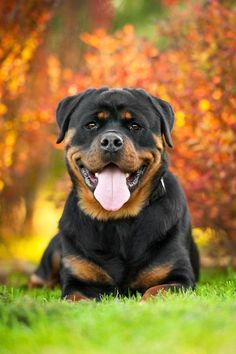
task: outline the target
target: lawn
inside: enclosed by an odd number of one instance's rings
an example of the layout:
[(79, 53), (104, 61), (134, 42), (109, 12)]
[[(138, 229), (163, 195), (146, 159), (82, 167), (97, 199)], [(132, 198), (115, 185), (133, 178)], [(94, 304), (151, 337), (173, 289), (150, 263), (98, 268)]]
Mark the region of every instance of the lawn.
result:
[(169, 354), (173, 353), (190, 354), (215, 354), (219, 353), (226, 354), (235, 353), (236, 315), (236, 273), (230, 270), (225, 273), (209, 271), (203, 273), (201, 281), (196, 291), (183, 294), (169, 294), (154, 299), (146, 303), (139, 303), (135, 298), (104, 298), (100, 303), (92, 302), (69, 303), (59, 300), (60, 290), (34, 290), (29, 292), (20, 288), (0, 287), (0, 353), (22, 354), (33, 353), (57, 354), (70, 353), (97, 353), (148, 354), (156, 353)]

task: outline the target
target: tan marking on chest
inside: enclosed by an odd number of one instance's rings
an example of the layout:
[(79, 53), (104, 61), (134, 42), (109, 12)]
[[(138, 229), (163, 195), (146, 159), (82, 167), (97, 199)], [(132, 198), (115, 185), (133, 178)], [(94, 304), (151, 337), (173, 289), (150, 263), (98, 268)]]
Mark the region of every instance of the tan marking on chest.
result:
[(168, 264), (164, 265), (158, 266), (148, 268), (140, 272), (137, 277), (130, 285), (131, 288), (140, 289), (147, 289), (153, 286), (160, 284), (169, 274), (172, 269), (172, 265)]
[(68, 256), (63, 258), (63, 263), (66, 268), (70, 269), (71, 273), (78, 278), (84, 281), (101, 283), (114, 284), (114, 280), (110, 277), (108, 273), (99, 266), (92, 262), (80, 257), (72, 256)]

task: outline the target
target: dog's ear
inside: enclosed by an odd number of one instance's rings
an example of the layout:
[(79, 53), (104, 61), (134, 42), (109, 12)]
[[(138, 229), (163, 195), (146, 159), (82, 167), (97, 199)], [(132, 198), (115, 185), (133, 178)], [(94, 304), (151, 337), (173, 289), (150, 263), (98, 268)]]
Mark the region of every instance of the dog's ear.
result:
[(171, 131), (173, 127), (175, 118), (173, 110), (170, 104), (167, 102), (163, 100), (153, 96), (143, 89), (137, 89), (133, 90), (129, 89), (125, 89), (130, 92), (134, 91), (146, 96), (151, 103), (161, 121), (161, 134), (163, 134), (167, 143), (169, 147), (173, 147), (171, 136)]
[(76, 107), (80, 100), (80, 95), (76, 95), (74, 96), (70, 96), (63, 99), (58, 105), (56, 112), (56, 120), (58, 125), (60, 129), (60, 132), (57, 139), (56, 143), (58, 144), (62, 141), (63, 141), (65, 134), (68, 129), (69, 124), (71, 115)]
[(175, 118), (173, 110), (170, 104), (167, 102), (163, 100), (150, 95), (150, 98), (152, 103), (158, 114), (161, 119), (161, 131), (165, 138), (166, 142), (167, 143), (169, 147), (173, 147), (171, 135), (171, 131), (173, 127)]
[(78, 106), (82, 99), (90, 93), (96, 90), (94, 89), (89, 89), (77, 95), (67, 97), (62, 100), (59, 104), (56, 111), (56, 120), (58, 125), (60, 129), (60, 132), (56, 142), (58, 144), (63, 141), (65, 135), (68, 129), (70, 121), (71, 116), (74, 111)]

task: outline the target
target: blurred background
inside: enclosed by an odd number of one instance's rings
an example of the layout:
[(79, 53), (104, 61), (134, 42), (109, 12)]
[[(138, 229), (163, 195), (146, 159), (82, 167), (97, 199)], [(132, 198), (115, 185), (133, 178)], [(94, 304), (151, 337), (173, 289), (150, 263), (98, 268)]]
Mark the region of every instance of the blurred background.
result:
[(174, 150), (169, 152), (171, 169), (179, 178), (187, 195), (191, 212), (195, 238), (201, 248), (203, 265), (207, 267), (235, 267), (236, 225), (236, 182), (235, 178), (236, 164), (235, 160), (236, 146), (236, 104), (235, 91), (236, 10), (234, 1), (127, 0), (11, 0), (0, 1), (0, 281), (4, 282), (9, 270), (29, 272), (32, 264), (37, 263), (48, 242), (55, 232), (70, 185), (63, 159), (63, 146), (55, 144), (57, 132), (55, 113), (58, 101), (66, 96), (75, 94), (89, 87), (141, 87), (170, 102), (176, 112), (176, 121), (173, 134)]

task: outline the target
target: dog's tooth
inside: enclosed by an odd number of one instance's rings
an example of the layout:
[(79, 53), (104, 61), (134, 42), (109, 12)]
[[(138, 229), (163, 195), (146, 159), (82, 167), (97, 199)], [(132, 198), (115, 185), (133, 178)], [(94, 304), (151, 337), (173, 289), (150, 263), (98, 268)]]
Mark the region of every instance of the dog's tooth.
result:
[(127, 179), (130, 175), (130, 173), (126, 173), (125, 176)]
[(98, 177), (98, 173), (95, 173), (95, 177), (99, 178)]

